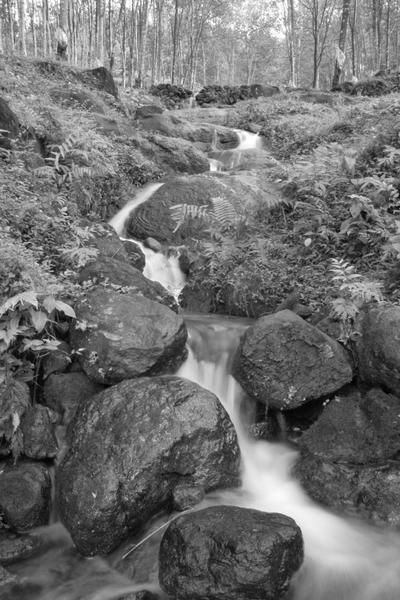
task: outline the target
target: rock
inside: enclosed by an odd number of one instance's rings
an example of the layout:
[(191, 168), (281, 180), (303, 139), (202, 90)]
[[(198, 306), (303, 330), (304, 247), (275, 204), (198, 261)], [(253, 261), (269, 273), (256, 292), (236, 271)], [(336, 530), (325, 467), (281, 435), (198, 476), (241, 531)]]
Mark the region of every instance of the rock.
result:
[(123, 243), (126, 253), (129, 259), (129, 263), (134, 267), (143, 273), (144, 267), (145, 269), (146, 258), (144, 253), (138, 244), (131, 240), (124, 240)]
[(363, 465), (380, 463), (384, 460), (392, 458), (400, 451), (400, 409), (400, 399), (388, 396), (380, 390), (372, 391), (362, 400), (360, 394), (356, 392), (343, 397), (335, 397), (324, 409), (320, 417), (302, 436), (298, 443), (302, 447), (315, 456), (334, 462), (345, 462), (353, 465), (358, 464)]
[(150, 249), (157, 253), (162, 251), (162, 245), (155, 239), (151, 237), (147, 237), (144, 241), (145, 246)]
[(204, 489), (194, 486), (186, 481), (182, 481), (175, 486), (173, 493), (173, 506), (175, 510), (180, 511), (184, 511), (194, 506), (199, 503), (203, 500), (205, 494)]
[(36, 535), (20, 534), (11, 533), (0, 529), (0, 564), (5, 566), (28, 558), (35, 554), (41, 549), (43, 542), (42, 538)]
[(79, 108), (91, 112), (95, 112), (103, 114), (105, 112), (103, 104), (89, 92), (81, 88), (71, 86), (59, 88), (59, 87), (52, 88), (49, 92), (50, 96), (54, 102), (59, 103), (62, 107), (73, 108)]
[(97, 383), (111, 385), (128, 378), (144, 375), (173, 372), (180, 366), (186, 356), (185, 346), (187, 333), (183, 319), (165, 306), (132, 292), (121, 293), (103, 288), (95, 288), (88, 293), (86, 298), (75, 307), (77, 321), (71, 332), (71, 346), (76, 349), (84, 348), (79, 358), (81, 366), (91, 380)]
[(161, 587), (170, 596), (180, 600), (244, 600), (278, 600), (285, 597), (291, 578), (301, 565), (303, 560), (303, 541), (300, 529), (292, 519), (284, 515), (274, 513), (270, 514), (255, 510), (231, 506), (217, 506), (180, 516), (170, 524), (162, 539), (159, 558), (160, 562), (159, 578)]
[(323, 92), (309, 90), (309, 91), (299, 94), (299, 100), (305, 102), (316, 104), (323, 104), (332, 105), (336, 103), (341, 96), (339, 95), (328, 92), (325, 93)]
[(71, 363), (71, 357), (70, 359), (71, 350), (70, 346), (65, 341), (61, 341), (56, 350), (54, 350), (42, 359), (42, 366), (43, 378), (46, 379), (50, 374), (55, 373), (63, 373), (70, 367)]
[(29, 458), (38, 460), (54, 458), (57, 455), (58, 449), (54, 426), (56, 419), (54, 413), (44, 406), (40, 404), (36, 404), (27, 409), (22, 417), (20, 426), (23, 434), (23, 454)]
[(0, 130), (4, 130), (3, 131), (0, 136), (0, 147), (7, 148), (11, 148), (10, 139), (16, 138), (19, 133), (19, 122), (17, 117), (14, 113), (10, 108), (8, 104), (4, 99), (0, 97)]
[(48, 469), (43, 464), (26, 462), (20, 462), (15, 465), (7, 464), (0, 470), (0, 513), (5, 524), (13, 530), (26, 531), (34, 527), (48, 524), (50, 513), (51, 482)]
[(73, 372), (64, 374), (51, 374), (43, 385), (43, 402), (61, 416), (61, 421), (65, 426), (70, 422), (74, 415), (78, 406), (86, 402), (89, 398), (102, 390), (104, 387), (93, 382), (82, 372)]
[(195, 98), (198, 104), (201, 106), (212, 104), (223, 104), (232, 105), (241, 100), (245, 100), (250, 98), (269, 97), (280, 93), (279, 87), (269, 85), (251, 84), (253, 85), (229, 86), (210, 85), (202, 88)]
[(94, 231), (94, 237), (90, 238), (89, 245), (98, 248), (98, 254), (97, 258), (101, 259), (105, 257), (110, 258), (124, 262), (129, 263), (130, 261), (124, 242), (119, 237), (115, 230), (111, 225), (105, 226), (107, 230), (98, 236)]
[(163, 113), (163, 108), (157, 105), (153, 104), (151, 105), (145, 105), (140, 107), (136, 109), (135, 118), (136, 119), (142, 119), (154, 116), (154, 115)]
[(313, 499), (332, 508), (372, 519), (376, 524), (388, 523), (400, 527), (400, 464), (398, 460), (400, 453), (400, 398), (386, 394), (382, 390), (374, 389), (362, 397), (359, 393), (352, 393), (345, 397), (332, 400), (319, 418), (302, 436), (298, 442), (301, 448), (301, 455), (295, 471), (305, 489)]
[(130, 292), (140, 295), (165, 305), (169, 307), (172, 311), (178, 312), (178, 306), (175, 299), (160, 283), (147, 279), (140, 271), (129, 264), (109, 257), (102, 257), (94, 262), (90, 263), (82, 269), (79, 275), (79, 283), (90, 280), (96, 283), (104, 281), (122, 288), (130, 288)]
[(171, 207), (180, 204), (186, 204), (204, 206), (211, 206), (211, 199), (218, 197), (232, 204), (245, 197), (249, 203), (263, 198), (263, 192), (255, 189), (253, 181), (249, 182), (232, 177), (226, 178), (211, 174), (198, 174), (200, 175), (182, 176), (172, 178), (154, 192), (149, 199), (138, 206), (130, 215), (127, 225), (128, 236), (143, 240), (150, 236), (162, 243), (172, 245), (179, 245), (189, 238), (200, 239), (207, 235), (204, 231), (204, 221), (200, 219), (193, 219), (184, 223), (177, 229), (177, 224), (171, 215)]
[(118, 97), (118, 90), (113, 78), (111, 72), (104, 67), (98, 67), (96, 68), (82, 71), (79, 73), (79, 77), (84, 83), (102, 91), (104, 91), (116, 98)]
[(181, 138), (190, 142), (202, 144), (202, 150), (209, 151), (216, 144), (221, 148), (235, 148), (238, 144), (238, 139), (237, 135), (232, 129), (219, 125), (212, 125), (205, 123), (192, 123), (170, 113), (165, 113), (147, 118), (141, 121), (141, 127), (143, 131), (157, 133), (170, 138)]
[(287, 410), (300, 406), (310, 400), (320, 398), (336, 391), (352, 380), (353, 376), (351, 365), (343, 348), (336, 342), (289, 310), (285, 310), (259, 319), (245, 333), (235, 357), (234, 376), (251, 397), (274, 408)]
[(86, 555), (111, 552), (130, 532), (142, 527), (146, 520), (171, 502), (174, 489), (182, 480), (207, 491), (214, 488), (232, 486), (237, 482), (239, 454), (235, 431), (223, 407), (212, 393), (187, 380), (172, 376), (164, 376), (125, 381), (102, 392), (80, 407), (71, 436), (70, 447), (56, 474), (58, 503), (61, 519), (69, 531), (80, 552)]
[(209, 162), (207, 156), (200, 150), (195, 147), (192, 142), (175, 137), (169, 137), (155, 133), (148, 132), (138, 139), (132, 138), (131, 142), (134, 147), (138, 148), (143, 155), (149, 160), (158, 164), (167, 173), (175, 174), (178, 173), (200, 173), (209, 171)]
[(169, 109), (174, 109), (182, 107), (187, 99), (193, 95), (192, 91), (182, 86), (169, 84), (170, 83), (163, 83), (151, 86), (149, 91), (153, 96), (157, 96), (161, 98), (162, 103)]
[(390, 391), (396, 394), (400, 388), (400, 306), (385, 306), (377, 308), (372, 308), (365, 312), (361, 319), (360, 328), (361, 335), (356, 339), (356, 349), (360, 379), (371, 386), (384, 386)]

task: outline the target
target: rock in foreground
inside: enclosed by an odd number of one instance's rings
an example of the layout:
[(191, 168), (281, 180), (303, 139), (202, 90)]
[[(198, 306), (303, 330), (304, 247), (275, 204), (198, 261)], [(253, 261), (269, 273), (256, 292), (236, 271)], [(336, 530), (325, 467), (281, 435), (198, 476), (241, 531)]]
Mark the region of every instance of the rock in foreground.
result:
[(128, 533), (142, 526), (146, 520), (171, 502), (175, 487), (184, 481), (205, 490), (236, 485), (238, 477), (239, 453), (235, 432), (227, 414), (214, 394), (187, 380), (172, 376), (163, 376), (125, 381), (95, 396), (78, 409), (74, 426), (70, 431), (70, 448), (56, 475), (58, 502), (61, 519), (69, 531), (80, 552), (86, 555), (108, 552), (115, 548)]
[(247, 330), (243, 337), (235, 359), (234, 375), (248, 394), (257, 400), (277, 409), (283, 410), (296, 408), (308, 401), (333, 393), (351, 381), (353, 376), (351, 364), (340, 344), (317, 329), (289, 310), (285, 310), (258, 319), (254, 325)]
[(259, 511), (231, 506), (218, 506), (209, 508), (181, 516), (170, 524), (163, 538), (160, 549), (160, 584), (167, 594), (179, 600), (278, 600), (283, 598), (288, 588), (291, 578), (303, 561), (303, 544), (301, 530), (292, 519), (282, 514), (270, 514)]

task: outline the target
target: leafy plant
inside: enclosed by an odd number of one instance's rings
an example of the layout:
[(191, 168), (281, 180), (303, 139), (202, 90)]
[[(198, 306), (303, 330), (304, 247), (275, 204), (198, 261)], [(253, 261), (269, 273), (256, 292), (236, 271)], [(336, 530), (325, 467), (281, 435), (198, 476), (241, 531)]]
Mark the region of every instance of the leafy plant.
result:
[(331, 316), (340, 322), (341, 326), (341, 334), (339, 341), (347, 344), (354, 339), (356, 334), (354, 326), (356, 318), (361, 308), (366, 304), (372, 302), (383, 302), (382, 290), (383, 284), (379, 282), (369, 281), (355, 271), (355, 268), (343, 259), (332, 259), (332, 265), (330, 269), (333, 275), (332, 281), (336, 283), (339, 296), (331, 301)]

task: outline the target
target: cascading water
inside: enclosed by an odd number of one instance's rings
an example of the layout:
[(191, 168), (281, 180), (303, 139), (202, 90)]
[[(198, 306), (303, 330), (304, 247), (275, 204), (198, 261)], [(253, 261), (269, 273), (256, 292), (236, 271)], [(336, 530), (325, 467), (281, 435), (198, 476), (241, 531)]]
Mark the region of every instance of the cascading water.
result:
[[(175, 254), (171, 254), (167, 256), (161, 252), (156, 252), (136, 240), (132, 240), (139, 246), (145, 255), (146, 262), (145, 263), (144, 275), (149, 279), (160, 283), (173, 295), (177, 298), (185, 283), (185, 278), (179, 266), (179, 257)], [(111, 219), (109, 223), (115, 230), (120, 237), (124, 240), (125, 229), (127, 220), (130, 214), (140, 205), (150, 198), (164, 183), (157, 183), (146, 186)]]
[[(187, 315), (186, 319), (189, 331), (189, 357), (177, 374), (192, 380), (215, 393), (224, 405), (236, 427), (242, 455), (242, 483), (239, 489), (211, 493), (198, 508), (215, 504), (233, 504), (269, 512), (279, 512), (293, 517), (302, 529), (305, 545), (305, 562), (293, 580), (287, 600), (400, 600), (400, 538), (396, 533), (380, 531), (356, 521), (341, 518), (321, 508), (311, 501), (291, 475), (291, 468), (298, 454), (286, 445), (251, 440), (246, 433), (246, 420), (249, 414), (248, 405), (240, 387), (229, 373), (232, 356), (248, 322), (232, 318)], [(37, 557), (8, 567), (10, 571), (22, 577), (24, 582), (16, 593), (1, 600), (115, 600), (126, 594), (142, 589), (160, 592), (154, 583), (136, 584), (114, 570), (102, 558), (82, 559), (74, 548), (69, 536), (59, 523), (42, 531), (45, 541), (45, 550)], [(163, 184), (155, 184), (145, 188), (112, 219), (111, 223), (119, 234), (123, 234), (126, 221), (131, 211), (150, 197)], [(153, 267), (154, 255), (162, 255), (143, 247), (146, 255), (146, 274), (160, 281), (160, 271), (164, 272), (162, 281), (174, 289), (177, 283), (172, 269), (166, 268), (165, 263)], [(256, 135), (244, 132), (240, 142), (247, 148), (258, 142)]]
[(298, 454), (286, 445), (252, 440), (248, 437), (243, 421), (243, 407), (244, 399), (240, 387), (229, 373), (229, 363), (245, 325), (232, 319), (188, 317), (190, 351), (188, 359), (177, 374), (194, 381), (216, 394), (224, 405), (236, 427), (242, 456), (242, 488), (225, 492), (213, 493), (204, 504), (232, 504), (268, 512), (279, 512), (294, 518), (302, 530), (305, 547), (305, 562), (293, 581), (290, 596), (290, 600), (400, 600), (400, 536), (392, 532), (381, 532), (358, 521), (341, 518), (323, 509), (311, 501), (291, 475), (291, 470)]

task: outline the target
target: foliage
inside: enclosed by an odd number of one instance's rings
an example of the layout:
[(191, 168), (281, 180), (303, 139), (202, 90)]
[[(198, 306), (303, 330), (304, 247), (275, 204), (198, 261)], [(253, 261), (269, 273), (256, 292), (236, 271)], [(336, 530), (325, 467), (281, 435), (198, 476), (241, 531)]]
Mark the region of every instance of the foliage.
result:
[(379, 282), (369, 281), (355, 271), (355, 268), (343, 259), (332, 259), (332, 265), (330, 270), (333, 275), (332, 279), (336, 284), (339, 296), (331, 301), (331, 316), (339, 321), (341, 325), (341, 334), (339, 341), (347, 344), (354, 339), (357, 334), (354, 328), (356, 318), (361, 308), (367, 303), (383, 301), (382, 290), (383, 284)]

